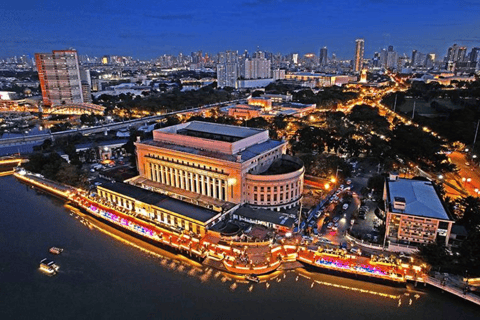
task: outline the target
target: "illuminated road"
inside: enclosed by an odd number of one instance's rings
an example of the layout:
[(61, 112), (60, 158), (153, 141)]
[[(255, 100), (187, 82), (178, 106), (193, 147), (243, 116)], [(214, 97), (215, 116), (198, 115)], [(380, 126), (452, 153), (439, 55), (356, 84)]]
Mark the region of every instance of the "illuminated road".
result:
[(470, 195), (475, 197), (479, 196), (480, 192), (480, 169), (474, 164), (469, 161), (464, 153), (456, 152), (452, 152), (448, 157), (452, 163), (456, 165), (459, 170), (458, 173), (451, 173), (446, 175), (446, 179), (450, 182), (456, 185)]

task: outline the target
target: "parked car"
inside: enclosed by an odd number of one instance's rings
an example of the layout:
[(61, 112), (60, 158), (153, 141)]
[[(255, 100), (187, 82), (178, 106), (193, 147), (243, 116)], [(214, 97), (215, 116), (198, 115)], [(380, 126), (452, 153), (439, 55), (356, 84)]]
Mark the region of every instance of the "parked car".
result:
[(341, 219), (338, 217), (334, 217), (333, 222), (336, 223)]
[(347, 210), (349, 206), (348, 202), (347, 204), (346, 202), (345, 204), (343, 204), (342, 208), (343, 210)]
[(350, 252), (358, 255), (361, 255), (361, 249), (357, 248), (352, 248), (351, 247)]
[(331, 229), (332, 228), (334, 224), (331, 222), (330, 221), (327, 225), (327, 229)]

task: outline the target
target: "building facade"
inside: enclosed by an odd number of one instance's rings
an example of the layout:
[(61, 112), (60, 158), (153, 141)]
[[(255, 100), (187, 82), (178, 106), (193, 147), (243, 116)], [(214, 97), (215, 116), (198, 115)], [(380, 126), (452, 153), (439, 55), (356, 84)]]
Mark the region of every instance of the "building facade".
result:
[(138, 215), (157, 223), (161, 226), (194, 233), (203, 236), (209, 228), (225, 218), (226, 212), (217, 212), (210, 210), (174, 199), (167, 196), (145, 190), (131, 185), (120, 183), (108, 183), (97, 187), (97, 193), (100, 198), (108, 204), (113, 204), (121, 208), (126, 214), (133, 215)]
[(219, 62), (217, 65), (217, 84), (219, 88), (228, 87), (226, 86), (236, 88), (237, 84), (237, 80), (239, 75), (239, 68), (238, 57), (237, 52), (231, 51), (227, 51), (219, 53)]
[(356, 39), (355, 55), (354, 60), (354, 72), (360, 72), (363, 67), (364, 51), (364, 39)]
[(193, 121), (153, 131), (153, 140), (136, 143), (139, 177), (133, 178), (130, 182), (195, 203), (201, 204), (219, 210), (228, 204), (233, 205), (248, 203), (255, 206), (277, 210), (295, 207), (299, 203), (303, 190), (304, 167), (300, 160), (286, 155), (286, 142), (269, 139), (268, 130), (250, 128)]
[(416, 246), (437, 241), (448, 245), (452, 226), (454, 222), (449, 216), (446, 211), (442, 201), (431, 181), (404, 179), (399, 178), (397, 174), (391, 174), (385, 183), (384, 194), (383, 198), (385, 202), (386, 212), (386, 225), (385, 240), (394, 243), (404, 244)]
[(36, 53), (35, 56), (39, 79), (43, 98), (43, 102), (45, 106), (51, 106), (56, 105), (82, 103), (84, 102), (78, 57), (76, 50), (55, 50), (51, 53)]

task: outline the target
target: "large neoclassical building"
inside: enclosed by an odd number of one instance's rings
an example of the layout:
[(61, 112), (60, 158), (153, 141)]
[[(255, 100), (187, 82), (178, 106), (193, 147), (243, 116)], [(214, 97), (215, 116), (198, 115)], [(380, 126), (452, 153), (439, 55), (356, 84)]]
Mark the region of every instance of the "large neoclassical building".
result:
[(304, 174), (304, 165), (299, 159), (286, 155), (286, 142), (269, 139), (268, 130), (194, 121), (155, 130), (153, 134), (153, 140), (135, 142), (136, 147), (139, 175), (129, 181), (130, 183), (183, 200), (210, 207), (217, 210), (227, 210), (234, 205), (247, 203), (253, 206), (276, 210), (292, 208), (299, 204), (303, 190)]

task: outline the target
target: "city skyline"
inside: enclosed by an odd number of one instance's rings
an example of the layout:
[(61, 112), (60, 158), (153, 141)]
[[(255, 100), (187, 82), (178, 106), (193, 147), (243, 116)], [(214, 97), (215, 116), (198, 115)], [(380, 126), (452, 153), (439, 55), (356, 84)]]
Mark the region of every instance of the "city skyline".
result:
[(201, 4), (189, 1), (163, 3), (160, 7), (157, 3), (147, 1), (141, 5), (108, 1), (99, 2), (65, 3), (60, 7), (53, 1), (23, 5), (11, 1), (0, 9), (0, 14), (5, 22), (0, 28), (2, 34), (7, 35), (0, 50), (0, 57), (47, 52), (54, 48), (74, 48), (83, 54), (92, 56), (113, 55), (123, 55), (143, 59), (150, 59), (165, 54), (188, 53), (199, 50), (212, 53), (228, 50), (251, 51), (258, 46), (265, 51), (286, 53), (297, 52), (318, 52), (324, 46), (328, 47), (329, 55), (335, 53), (340, 59), (352, 59), (354, 55), (355, 39), (365, 38), (365, 59), (392, 44), (397, 52), (410, 54), (413, 49), (423, 52), (433, 52), (442, 57), (453, 43), (468, 47), (479, 46), (480, 38), (471, 32), (480, 26), (480, 21), (475, 15), (480, 4), (465, 0), (452, 4), (445, 1), (425, 1), (419, 4), (409, 0), (393, 4), (378, 0), (362, 1), (343, 1), (339, 3), (304, 1), (274, 1), (245, 1), (233, 4), (217, 1)]

